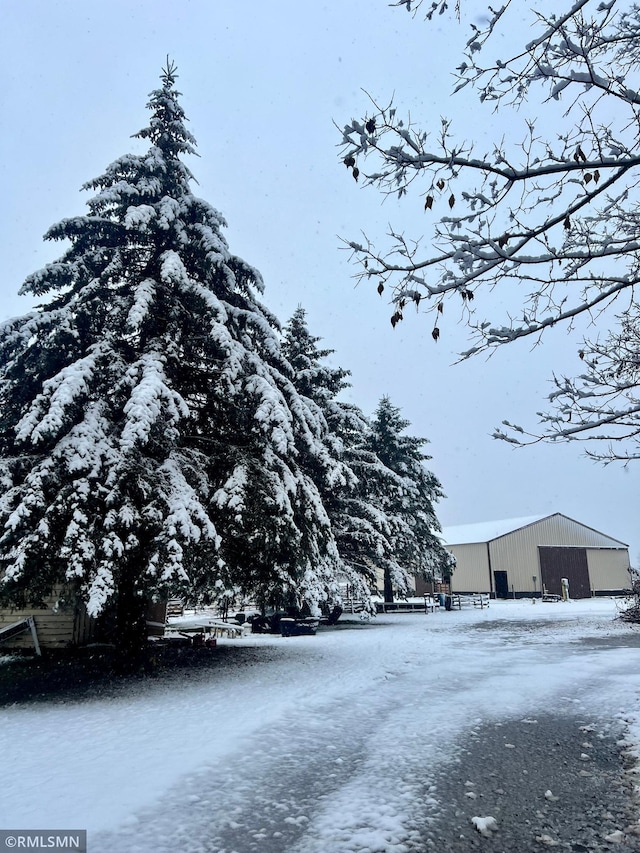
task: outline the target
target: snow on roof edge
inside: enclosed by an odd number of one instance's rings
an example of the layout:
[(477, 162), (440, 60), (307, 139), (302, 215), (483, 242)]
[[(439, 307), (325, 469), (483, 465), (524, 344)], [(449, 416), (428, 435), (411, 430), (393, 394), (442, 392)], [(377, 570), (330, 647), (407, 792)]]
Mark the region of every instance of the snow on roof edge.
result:
[(442, 536), (445, 543), (451, 545), (481, 543), (488, 542), (549, 517), (555, 513), (532, 516), (489, 521), (446, 527), (442, 531)]
[(442, 539), (445, 545), (453, 545), (487, 543), (548, 518), (555, 516), (560, 516), (624, 547), (628, 549), (629, 545), (588, 525), (567, 516), (562, 513), (556, 512), (518, 518), (497, 520), (446, 527), (442, 531)]

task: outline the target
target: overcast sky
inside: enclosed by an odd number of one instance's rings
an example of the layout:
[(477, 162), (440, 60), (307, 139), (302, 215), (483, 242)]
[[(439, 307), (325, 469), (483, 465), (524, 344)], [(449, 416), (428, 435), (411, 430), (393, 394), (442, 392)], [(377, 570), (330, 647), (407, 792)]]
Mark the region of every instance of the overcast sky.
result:
[(356, 184), (339, 160), (339, 127), (368, 111), (367, 91), (382, 103), (394, 97), (399, 114), (408, 111), (426, 127), (438, 128), (441, 115), (455, 116), (465, 138), (498, 137), (512, 120), (481, 110), (472, 119), (466, 91), (451, 99), (451, 77), (466, 30), (446, 14), (430, 25), (380, 0), (304, 3), (299, 0), (180, 0), (1, 0), (0, 180), (5, 201), (0, 238), (2, 265), (0, 319), (27, 312), (32, 302), (16, 293), (27, 274), (60, 256), (63, 246), (42, 242), (44, 232), (61, 218), (86, 212), (80, 187), (122, 154), (143, 149), (129, 137), (147, 124), (146, 102), (168, 54), (177, 63), (182, 100), (201, 156), (188, 163), (200, 184), (193, 190), (224, 213), (231, 250), (262, 271), (266, 284), (265, 301), (284, 323), (300, 303), (307, 309), (310, 329), (335, 351), (334, 362), (352, 371), (351, 398), (369, 414), (386, 393), (412, 423), (412, 433), (430, 438), (431, 465), (448, 496), (438, 507), (443, 525), (561, 512), (629, 544), (632, 564), (640, 563), (636, 468), (602, 467), (584, 458), (581, 444), (513, 449), (489, 435), (504, 418), (532, 427), (549, 391), (551, 374), (578, 371), (578, 340), (557, 328), (534, 350), (526, 340), (502, 349), (487, 361), (484, 357), (454, 366), (456, 353), (468, 347), (465, 326), (451, 316), (437, 345), (431, 338), (432, 319), (409, 312), (405, 323), (391, 329), (389, 304), (364, 283), (356, 287), (348, 253), (340, 248), (340, 237), (382, 236), (389, 222), (402, 225), (411, 236), (420, 236), (424, 213), (418, 196), (398, 204)]

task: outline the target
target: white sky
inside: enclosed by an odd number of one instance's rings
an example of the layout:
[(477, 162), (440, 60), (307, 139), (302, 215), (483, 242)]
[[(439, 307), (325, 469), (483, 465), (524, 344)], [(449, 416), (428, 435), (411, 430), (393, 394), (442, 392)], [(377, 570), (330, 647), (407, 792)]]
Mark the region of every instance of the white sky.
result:
[(335, 361), (353, 372), (351, 397), (369, 414), (385, 392), (412, 423), (412, 432), (431, 439), (432, 466), (449, 497), (438, 508), (442, 523), (449, 525), (559, 511), (631, 545), (632, 564), (640, 563), (640, 538), (634, 470), (598, 466), (583, 458), (581, 445), (513, 449), (489, 435), (503, 419), (534, 426), (553, 372), (578, 370), (578, 340), (558, 329), (532, 352), (530, 341), (507, 347), (491, 357), (452, 367), (456, 353), (468, 346), (464, 327), (450, 316), (437, 346), (430, 337), (433, 320), (409, 315), (395, 331), (389, 326), (389, 305), (365, 285), (355, 286), (347, 252), (340, 250), (339, 238), (382, 237), (388, 222), (403, 223), (410, 236), (419, 236), (424, 215), (419, 197), (398, 205), (356, 185), (338, 159), (339, 126), (367, 111), (365, 89), (383, 103), (396, 94), (396, 106), (425, 125), (437, 127), (441, 115), (456, 116), (463, 135), (502, 136), (501, 119), (487, 110), (470, 119), (466, 91), (452, 100), (450, 71), (458, 62), (458, 49), (466, 33), (446, 14), (430, 25), (378, 0), (305, 3), (287, 0), (233, 2), (141, 0), (0, 0), (1, 114), (0, 179), (6, 210), (0, 234), (2, 264), (0, 319), (27, 311), (32, 303), (16, 294), (26, 275), (59, 256), (63, 247), (42, 242), (42, 234), (59, 219), (85, 212), (81, 184), (102, 172), (108, 163), (141, 145), (129, 137), (147, 124), (146, 101), (168, 53), (178, 64), (183, 105), (199, 145), (200, 159), (189, 163), (200, 185), (193, 189), (225, 214), (230, 249), (261, 270), (266, 282), (265, 303), (285, 322), (299, 303), (307, 309), (310, 329), (336, 350)]

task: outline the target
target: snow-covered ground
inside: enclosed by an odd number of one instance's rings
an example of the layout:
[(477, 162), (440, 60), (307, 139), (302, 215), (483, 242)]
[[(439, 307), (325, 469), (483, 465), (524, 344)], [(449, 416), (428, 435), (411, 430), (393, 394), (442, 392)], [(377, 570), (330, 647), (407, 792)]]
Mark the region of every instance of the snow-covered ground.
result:
[(384, 615), (365, 623), (318, 631), (317, 636), (289, 638), (256, 636), (224, 641), (208, 654), (224, 656), (224, 666), (189, 671), (179, 680), (151, 679), (91, 700), (13, 706), (0, 711), (0, 754), (11, 783), (0, 785), (0, 828), (87, 828), (90, 853), (183, 850), (232, 851), (286, 849), (292, 853), (415, 850), (416, 825), (438, 807), (437, 796), (429, 793), (428, 774), (448, 761), (457, 740), (483, 722), (553, 711), (622, 719), (628, 727), (630, 748), (640, 743), (640, 668), (638, 664), (638, 629), (614, 620), (619, 604), (610, 598), (563, 603), (495, 602), (486, 610)]

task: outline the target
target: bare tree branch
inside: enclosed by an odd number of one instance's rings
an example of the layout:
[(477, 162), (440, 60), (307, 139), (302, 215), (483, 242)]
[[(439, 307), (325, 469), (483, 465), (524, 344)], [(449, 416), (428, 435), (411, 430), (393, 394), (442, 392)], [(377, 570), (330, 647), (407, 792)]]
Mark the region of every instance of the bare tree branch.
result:
[[(624, 346), (638, 352), (637, 292), (640, 270), (640, 7), (629, 0), (565, 0), (564, 9), (543, 1), (531, 10), (534, 31), (527, 29), (519, 45), (512, 19), (517, 6), (509, 0), (497, 10), (488, 7), (484, 29), (472, 24), (463, 59), (456, 71), (455, 92), (471, 86), (484, 106), (505, 115), (510, 127), (509, 137), (496, 140), (489, 154), (477, 155), (478, 144), (462, 140), (446, 117), (423, 128), (410, 118), (400, 118), (394, 101), (383, 107), (370, 95), (371, 113), (346, 124), (341, 131), (341, 158), (362, 185), (413, 203), (417, 193), (423, 206), (418, 236), (401, 233), (392, 226), (380, 242), (367, 235), (362, 241), (344, 240), (360, 279), (391, 295), (393, 326), (403, 319), (405, 306), (413, 303), (421, 312), (438, 311), (435, 339), (447, 329), (441, 316), (446, 299), (462, 299), (473, 345), (461, 355), (462, 359), (564, 323), (571, 329), (579, 316), (607, 323), (610, 330), (604, 344), (585, 341), (580, 350), (591, 371), (575, 380), (563, 379), (551, 400), (556, 413), (543, 418), (544, 429), (539, 434), (499, 430), (497, 436), (511, 441), (584, 439), (609, 446), (601, 455), (604, 459), (640, 457), (635, 384), (611, 382), (621, 356), (613, 348)], [(497, 288), (500, 293), (518, 294), (518, 308), (504, 317), (482, 318), (483, 296)], [(517, 109), (536, 98), (539, 115), (550, 114), (554, 133), (537, 132), (542, 120), (524, 120)], [(428, 19), (447, 11), (447, 2), (395, 2), (415, 14), (422, 7)], [(488, 46), (511, 45), (510, 57), (484, 65), (482, 60)], [(613, 451), (610, 443), (621, 441), (636, 450)], [(585, 387), (603, 390), (603, 396), (587, 396)], [(513, 129), (519, 121), (524, 135), (518, 143)], [(616, 317), (605, 318), (611, 306), (618, 306)], [(628, 307), (621, 306), (622, 294), (628, 294)], [(608, 372), (602, 372), (606, 354)]]

